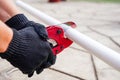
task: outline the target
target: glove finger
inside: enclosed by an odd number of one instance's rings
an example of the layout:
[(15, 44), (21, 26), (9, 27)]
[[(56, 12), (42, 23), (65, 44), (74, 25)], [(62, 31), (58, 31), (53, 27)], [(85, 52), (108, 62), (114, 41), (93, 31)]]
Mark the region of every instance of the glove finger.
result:
[(51, 51), (48, 57), (47, 63), (52, 65), (55, 64), (56, 60), (56, 58), (57, 56), (52, 53)]
[(39, 74), (45, 69), (43, 68), (47, 68), (51, 66), (51, 64), (47, 62), (43, 62), (45, 63), (40, 66), (36, 68), (36, 73)]
[(55, 64), (56, 58), (57, 57), (53, 55), (49, 55), (47, 60), (42, 64), (41, 68), (47, 68), (54, 64)]
[(28, 74), (28, 77), (32, 77), (34, 73), (35, 72), (32, 72)]
[(39, 36), (42, 40), (47, 41), (48, 37), (47, 32), (44, 26), (40, 24), (36, 23), (37, 24), (33, 25), (35, 30)]
[(36, 69), (36, 73), (39, 74), (43, 71), (44, 68), (39, 67), (37, 68)]

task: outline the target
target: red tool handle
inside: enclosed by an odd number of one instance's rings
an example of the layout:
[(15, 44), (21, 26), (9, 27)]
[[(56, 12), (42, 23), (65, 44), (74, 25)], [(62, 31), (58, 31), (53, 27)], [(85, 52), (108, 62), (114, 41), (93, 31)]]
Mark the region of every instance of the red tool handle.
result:
[(54, 55), (56, 55), (62, 51), (66, 48), (70, 46), (73, 42), (67, 38), (66, 39), (64, 33), (63, 29), (58, 26), (54, 25), (56, 26), (50, 26), (46, 28), (48, 33), (49, 38), (53, 40), (57, 43), (54, 47), (53, 45), (52, 51), (53, 50)]

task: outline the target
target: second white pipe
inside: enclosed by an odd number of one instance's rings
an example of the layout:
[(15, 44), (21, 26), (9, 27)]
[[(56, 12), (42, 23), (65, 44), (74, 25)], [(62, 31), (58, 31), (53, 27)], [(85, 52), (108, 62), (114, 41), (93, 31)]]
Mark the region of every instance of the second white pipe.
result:
[[(119, 71), (120, 71), (120, 54), (105, 46), (94, 40), (83, 34), (68, 26), (63, 24), (63, 25), (60, 26), (64, 29), (65, 33), (65, 35), (70, 39), (75, 42), (79, 45), (90, 51), (91, 53), (105, 62), (113, 67)], [(18, 5), (33, 15), (40, 20), (49, 25), (52, 25), (61, 24), (61, 22), (53, 18), (38, 10), (23, 2), (19, 0), (17, 0), (16, 4), (17, 2), (17, 6)]]

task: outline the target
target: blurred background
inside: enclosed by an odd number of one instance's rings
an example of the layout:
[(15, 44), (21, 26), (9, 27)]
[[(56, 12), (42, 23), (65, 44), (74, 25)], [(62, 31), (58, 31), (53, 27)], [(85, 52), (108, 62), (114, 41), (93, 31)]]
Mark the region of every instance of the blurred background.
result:
[(60, 1), (74, 1), (72, 2), (77, 1), (83, 1), (96, 2), (120, 2), (120, 0), (24, 0), (27, 1), (35, 1), (33, 2), (37, 1), (41, 1), (40, 2), (42, 1), (46, 2), (51, 1), (55, 2)]
[[(54, 0), (50, 1), (46, 0), (22, 0), (25, 2), (39, 10), (59, 20), (63, 23), (65, 22), (72, 21), (76, 23), (77, 24), (77, 28), (75, 28), (75, 29), (84, 34), (112, 49), (120, 53), (120, 0), (68, 0), (64, 1), (60, 0)], [(120, 80), (120, 72), (116, 70), (93, 55), (91, 55), (91, 53), (75, 43), (73, 43), (70, 47), (66, 49), (61, 53), (57, 56), (56, 64), (54, 65), (50, 68), (49, 69), (45, 69), (41, 74), (37, 75), (35, 74), (32, 78), (28, 78), (27, 76), (23, 74), (17, 69), (12, 66), (6, 61), (2, 59), (0, 59), (0, 80)], [(24, 13), (29, 19), (45, 25), (46, 27), (49, 26), (34, 17), (19, 7), (19, 8), (23, 14)]]

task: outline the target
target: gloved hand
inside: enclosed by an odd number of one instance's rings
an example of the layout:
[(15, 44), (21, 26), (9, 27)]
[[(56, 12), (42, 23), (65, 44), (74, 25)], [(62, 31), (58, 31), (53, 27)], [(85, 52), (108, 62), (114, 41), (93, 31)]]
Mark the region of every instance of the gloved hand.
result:
[[(12, 28), (16, 28), (14, 29), (13, 30), (13, 38), (6, 52), (0, 54), (1, 57), (8, 60), (12, 65), (20, 69), (24, 74), (28, 74), (28, 77), (31, 77), (33, 74), (35, 70), (37, 73), (38, 74), (44, 70), (42, 69), (49, 67), (55, 63), (56, 57), (57, 56), (53, 55), (51, 48), (48, 42), (47, 41), (48, 38), (47, 33), (44, 26), (37, 23), (31, 22), (26, 19), (22, 19), (20, 21), (20, 18), (18, 19), (19, 21), (14, 24), (13, 23), (13, 27), (9, 24), (8, 26), (12, 27)], [(14, 22), (15, 18), (13, 21), (12, 19), (12, 17), (10, 20)], [(22, 20), (24, 21), (20, 22)], [(17, 21), (17, 19), (15, 20)], [(17, 26), (18, 24), (18, 28)]]

